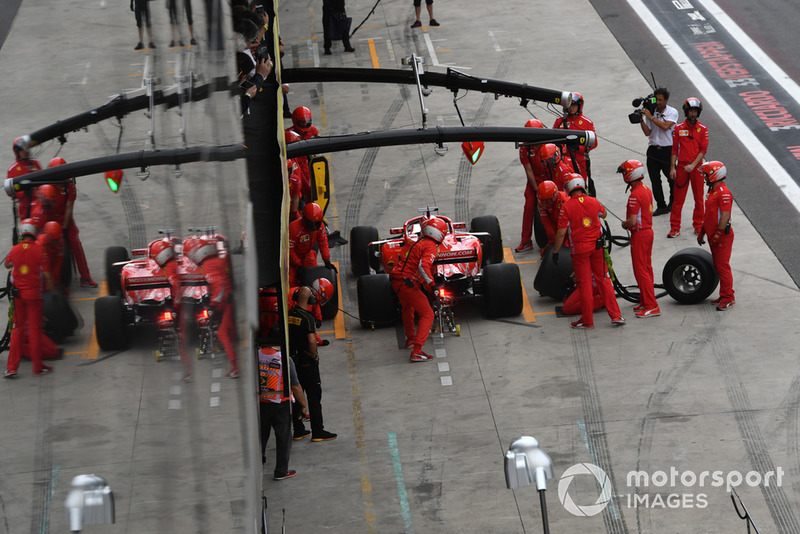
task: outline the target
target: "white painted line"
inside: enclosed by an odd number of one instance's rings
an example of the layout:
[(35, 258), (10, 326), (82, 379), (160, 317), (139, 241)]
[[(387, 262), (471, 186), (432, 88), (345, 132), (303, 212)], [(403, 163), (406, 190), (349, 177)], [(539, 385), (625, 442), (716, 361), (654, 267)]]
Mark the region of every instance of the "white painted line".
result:
[(387, 40), (386, 42), (388, 54), (391, 61), (395, 61), (395, 56), (391, 40)]
[(219, 397), (211, 397), (210, 400), (210, 407), (216, 407), (220, 405), (220, 401)]
[(434, 353), (435, 358), (444, 358), (448, 355), (447, 354), (445, 349), (435, 349), (435, 355)]
[(441, 66), (438, 62), (438, 58), (435, 51), (429, 34), (424, 32), (423, 36), (427, 46), (431, 60), (433, 66)]
[(314, 67), (320, 67), (320, 58), (318, 46), (316, 42), (311, 40), (307, 40), (309, 50), (314, 62)]
[(219, 378), (222, 376), (223, 372), (224, 371), (220, 368), (215, 368), (217, 369), (213, 369), (212, 373), (212, 377), (215, 378)]
[[(627, 0), (629, 4), (673, 59), (703, 96), (706, 101), (742, 142), (745, 147), (792, 204), (800, 213), (800, 187), (790, 176), (761, 142), (744, 123), (718, 92), (713, 87), (652, 13), (648, 10), (640, 0)], [(743, 176), (747, 175), (747, 170), (743, 169), (739, 174)]]
[(439, 372), (449, 372), (450, 368), (449, 367), (449, 363), (445, 362), (438, 362), (438, 366)]
[(452, 386), (453, 384), (452, 378), (449, 376), (442, 376), (444, 377), (440, 377), (442, 387), (443, 386)]
[(180, 395), (181, 393), (181, 386), (179, 385), (174, 385), (170, 387), (170, 394), (173, 395)]
[(168, 409), (180, 409), (181, 407), (181, 400), (179, 399), (170, 399), (168, 403)]
[(215, 382), (211, 384), (211, 392), (214, 393), (219, 392), (221, 388), (221, 384), (219, 382)]

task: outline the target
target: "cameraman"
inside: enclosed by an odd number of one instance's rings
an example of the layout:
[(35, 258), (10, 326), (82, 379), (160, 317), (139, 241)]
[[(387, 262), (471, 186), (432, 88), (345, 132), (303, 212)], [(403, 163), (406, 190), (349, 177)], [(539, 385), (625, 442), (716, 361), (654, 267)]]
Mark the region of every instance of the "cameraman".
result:
[[(669, 91), (664, 87), (656, 89), (653, 93), (656, 99), (655, 113), (651, 112), (646, 105), (641, 109), (643, 117), (640, 124), (643, 132), (649, 139), (646, 164), (652, 187), (653, 194), (657, 207), (653, 213), (654, 216), (670, 213), (673, 201), (674, 183), (670, 178), (670, 164), (673, 139), (673, 130), (679, 116), (677, 110), (667, 104), (669, 97)], [(660, 173), (666, 177), (669, 185), (669, 204), (665, 202)]]

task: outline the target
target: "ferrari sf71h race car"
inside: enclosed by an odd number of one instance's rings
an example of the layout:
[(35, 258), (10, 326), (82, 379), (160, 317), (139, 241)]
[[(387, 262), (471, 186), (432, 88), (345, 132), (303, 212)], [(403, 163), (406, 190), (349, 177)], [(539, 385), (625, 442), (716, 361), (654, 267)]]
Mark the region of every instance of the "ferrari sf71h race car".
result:
[[(435, 320), (432, 328), (442, 334), (446, 331), (460, 333), (460, 328), (455, 323), (451, 306), (457, 300), (482, 297), (485, 315), (490, 318), (516, 316), (522, 312), (523, 298), (519, 267), (515, 264), (503, 263), (503, 250), (500, 226), (496, 216), (483, 216), (472, 219), (469, 233), (464, 222), (453, 222), (450, 218), (438, 215), (447, 225), (447, 233), (439, 247), (439, 251), (435, 262), (437, 288), (434, 303)], [(438, 212), (438, 207), (419, 208), (420, 215), (408, 220), (404, 226), (390, 229), (391, 238), (380, 241), (378, 230), (371, 226), (355, 226), (350, 233), (350, 259), (352, 273), (358, 277), (357, 288), (360, 321), (363, 327), (370, 328), (393, 325), (398, 317), (398, 303), (391, 288), (389, 274), (397, 262), (402, 260), (416, 241), (420, 238), (421, 222), (431, 216), (431, 212)]]
[[(156, 358), (177, 355), (181, 327), (190, 329), (198, 343), (196, 351), (198, 356), (214, 351), (215, 323), (210, 313), (208, 286), (199, 267), (182, 253), (183, 248), (180, 239), (171, 236), (171, 231), (166, 230), (159, 232), (167, 235), (163, 240), (172, 240), (181, 288), (180, 298), (176, 300), (172, 293), (171, 286), (164, 270), (150, 254), (152, 245), (160, 240), (153, 241), (145, 248), (133, 250), (130, 257), (125, 247), (113, 246), (105, 250), (105, 265), (109, 296), (98, 298), (95, 303), (95, 322), (98, 344), (102, 350), (123, 350), (129, 346), (131, 338), (131, 330), (140, 327), (155, 328), (158, 336)], [(214, 228), (197, 229), (198, 237), (216, 245), (218, 255), (222, 258), (228, 257), (227, 239), (216, 233)], [(179, 314), (189, 314), (179, 322)], [(191, 339), (188, 335), (182, 339)]]

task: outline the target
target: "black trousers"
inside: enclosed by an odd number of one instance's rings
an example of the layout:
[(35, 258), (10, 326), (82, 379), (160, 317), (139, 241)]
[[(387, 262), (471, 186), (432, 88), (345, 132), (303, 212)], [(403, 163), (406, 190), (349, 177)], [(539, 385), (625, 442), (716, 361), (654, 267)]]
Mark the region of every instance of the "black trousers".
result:
[[(309, 411), (312, 435), (321, 432), (324, 428), (323, 417), (321, 405), (322, 394), (321, 381), (319, 371), (319, 364), (316, 362), (301, 362), (294, 360), (299, 381), (305, 393)], [(293, 419), (295, 430), (304, 428), (302, 413), (298, 408)]]
[(266, 447), (272, 428), (275, 432), (276, 446), (276, 461), (274, 471), (274, 475), (285, 475), (288, 471), (288, 467), (291, 449), (292, 439), (291, 414), (290, 403), (288, 400), (281, 403), (259, 402), (260, 435), (262, 458), (264, 463)]
[[(671, 162), (671, 146), (660, 147), (652, 145), (648, 147), (646, 164), (652, 187), (652, 191), (657, 208), (671, 206), (673, 201), (674, 183), (669, 177)], [(666, 178), (669, 185), (669, 204), (666, 203), (662, 186), (661, 176), (662, 172)]]

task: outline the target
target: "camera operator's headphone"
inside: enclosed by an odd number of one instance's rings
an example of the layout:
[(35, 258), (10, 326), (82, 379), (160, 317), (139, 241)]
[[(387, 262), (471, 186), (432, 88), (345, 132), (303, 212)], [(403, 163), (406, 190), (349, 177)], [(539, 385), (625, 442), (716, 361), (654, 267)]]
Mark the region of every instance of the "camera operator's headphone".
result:
[(292, 296), (292, 300), (295, 302), (299, 302), (299, 293), (301, 288), (303, 287), (307, 287), (310, 291), (310, 295), (308, 301), (309, 304), (314, 304), (316, 303), (316, 299), (314, 295), (314, 292), (307, 286), (300, 286), (302, 287), (298, 287), (293, 293)]

